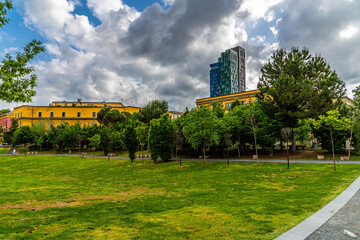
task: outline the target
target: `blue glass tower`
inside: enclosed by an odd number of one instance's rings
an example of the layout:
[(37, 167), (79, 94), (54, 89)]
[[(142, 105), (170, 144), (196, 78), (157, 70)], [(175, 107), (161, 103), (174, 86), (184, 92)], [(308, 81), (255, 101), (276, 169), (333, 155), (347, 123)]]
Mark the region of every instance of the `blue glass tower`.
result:
[(221, 53), (221, 57), (219, 58), (217, 62), (210, 65), (210, 97), (213, 97), (225, 95), (232, 94), (245, 91), (245, 50), (239, 46), (235, 48), (229, 49)]
[(220, 62), (217, 62), (210, 65), (210, 97), (220, 96), (221, 94), (221, 86), (220, 67)]

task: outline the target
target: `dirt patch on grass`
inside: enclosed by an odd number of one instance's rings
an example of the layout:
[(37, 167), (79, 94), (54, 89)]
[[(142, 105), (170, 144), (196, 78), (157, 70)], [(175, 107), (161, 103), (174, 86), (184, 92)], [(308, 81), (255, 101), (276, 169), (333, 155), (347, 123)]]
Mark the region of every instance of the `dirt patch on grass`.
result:
[(35, 211), (44, 209), (48, 208), (69, 207), (76, 207), (85, 205), (90, 203), (99, 202), (126, 202), (134, 198), (151, 194), (163, 194), (167, 191), (165, 189), (159, 188), (136, 187), (126, 192), (117, 192), (110, 195), (99, 195), (81, 196), (69, 199), (70, 200), (64, 201), (47, 202), (41, 201), (33, 200), (18, 204), (11, 204), (11, 203), (0, 206), (0, 213), (4, 212), (7, 209), (21, 209), (29, 211)]

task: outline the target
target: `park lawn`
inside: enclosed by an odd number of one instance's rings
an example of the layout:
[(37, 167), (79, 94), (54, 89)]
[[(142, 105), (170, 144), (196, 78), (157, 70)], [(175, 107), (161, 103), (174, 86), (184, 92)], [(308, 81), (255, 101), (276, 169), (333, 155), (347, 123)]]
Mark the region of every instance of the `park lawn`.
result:
[(111, 159), (113, 160), (72, 157), (48, 156), (0, 156), (0, 239), (273, 239), (305, 219), (325, 205), (334, 198), (359, 176), (360, 165), (340, 165), (334, 173), (332, 164), (292, 164), (290, 170), (286, 170), (286, 164), (257, 163), (231, 163), (228, 167), (225, 163), (209, 162), (206, 166), (199, 162), (184, 162), (182, 167), (178, 162), (157, 163), (147, 160), (137, 160), (132, 164), (127, 160)]
[(0, 154), (6, 154), (9, 150), (9, 148), (0, 148)]

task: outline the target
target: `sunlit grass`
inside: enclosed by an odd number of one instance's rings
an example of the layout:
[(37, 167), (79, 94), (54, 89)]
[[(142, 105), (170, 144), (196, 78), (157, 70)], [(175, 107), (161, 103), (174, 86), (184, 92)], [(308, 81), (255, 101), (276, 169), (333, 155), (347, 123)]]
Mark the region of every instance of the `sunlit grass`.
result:
[(192, 239), (272, 239), (279, 235), (306, 218), (330, 201), (358, 177), (360, 166), (340, 165), (335, 173), (331, 164), (292, 164), (290, 170), (286, 170), (286, 164), (231, 163), (229, 166), (224, 163), (209, 162), (206, 166), (199, 162), (184, 162), (182, 167), (178, 162), (157, 163), (147, 160), (136, 160), (132, 165), (129, 160), (105, 159), (51, 156), (0, 156), (0, 239)]

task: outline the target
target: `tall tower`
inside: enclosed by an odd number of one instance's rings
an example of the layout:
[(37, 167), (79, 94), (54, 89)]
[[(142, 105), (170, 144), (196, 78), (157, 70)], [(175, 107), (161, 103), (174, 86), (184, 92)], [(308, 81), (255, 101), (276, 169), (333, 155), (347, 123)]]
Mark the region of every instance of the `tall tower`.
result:
[(219, 61), (221, 65), (220, 69), (221, 85), (221, 95), (226, 95), (230, 94), (237, 93), (239, 88), (238, 85), (238, 57), (236, 52), (230, 49), (222, 53), (221, 52), (221, 57)]
[(221, 53), (221, 56), (216, 63), (210, 64), (210, 97), (213, 97), (225, 95), (241, 92), (245, 92), (246, 88), (245, 63), (245, 49), (238, 46), (227, 50)]
[(242, 92), (246, 91), (246, 81), (245, 62), (245, 49), (239, 46), (235, 47), (230, 49), (234, 51), (237, 53), (238, 59), (238, 84), (239, 88), (238, 92)]

